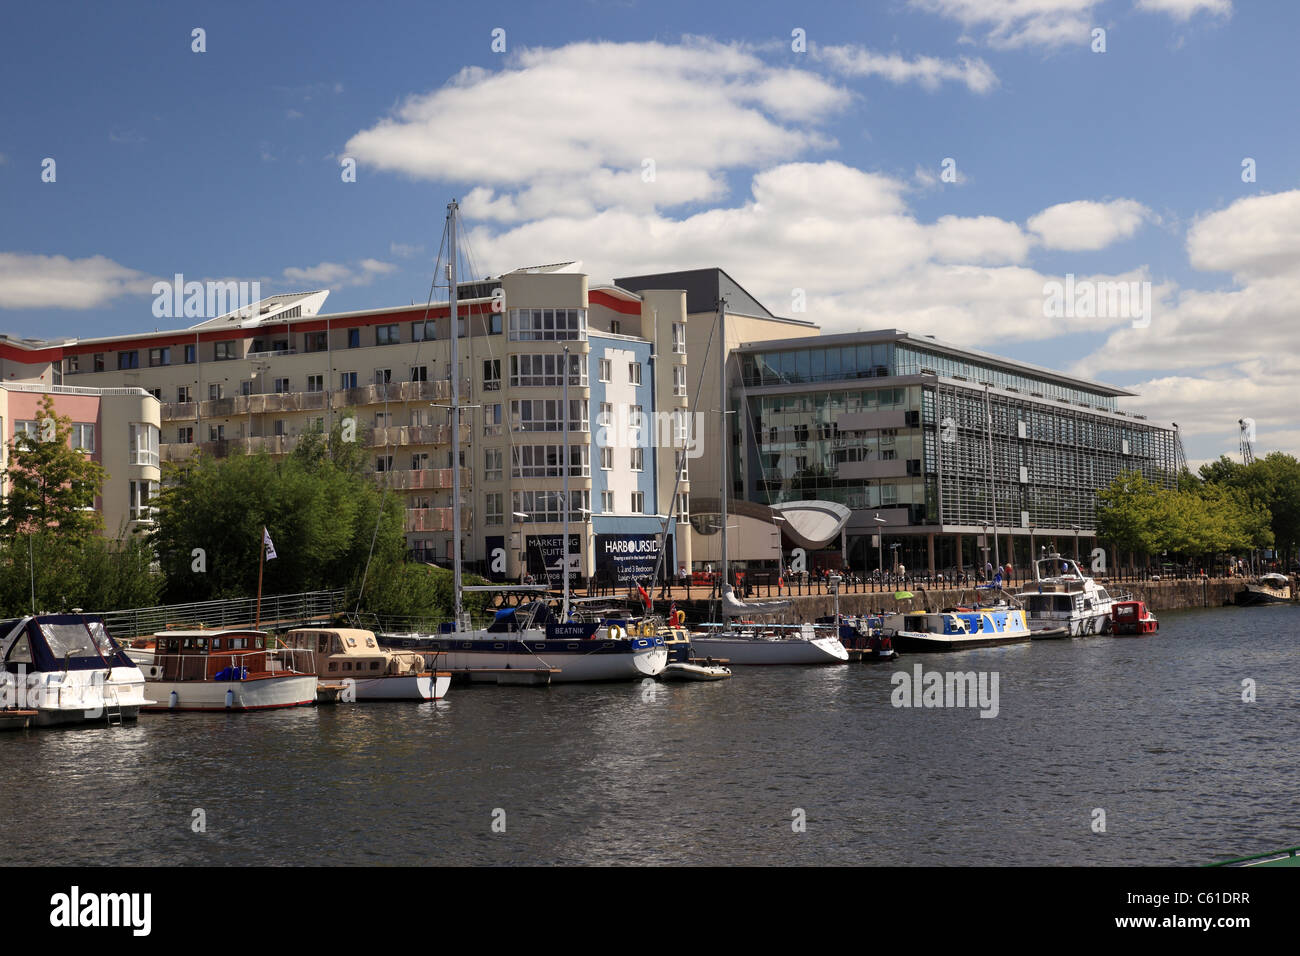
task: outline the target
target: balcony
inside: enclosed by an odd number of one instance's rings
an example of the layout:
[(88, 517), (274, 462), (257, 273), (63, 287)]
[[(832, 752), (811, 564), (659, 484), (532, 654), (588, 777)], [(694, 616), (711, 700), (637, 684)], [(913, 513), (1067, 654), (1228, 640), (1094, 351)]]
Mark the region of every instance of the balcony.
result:
[[(388, 472), (389, 486), (396, 490), (451, 490), (453, 479), (452, 468), (436, 469), (403, 470)], [(461, 488), (466, 489), (471, 487), (472, 473), (469, 469), (461, 468)]]
[[(364, 440), (368, 447), (400, 447), (414, 445), (445, 445), (451, 443), (452, 435), (450, 425), (430, 425), (428, 426), (400, 426), (376, 427), (368, 430)], [(460, 442), (467, 445), (470, 440), (471, 426), (463, 423), (460, 427)]]
[[(405, 532), (453, 531), (453, 516), (451, 507), (444, 508), (412, 509), (406, 511)], [(472, 508), (462, 508), (461, 519), (462, 530), (472, 526)]]
[[(203, 419), (227, 419), (239, 416), (314, 411), (396, 403), (427, 401), (451, 402), (451, 384), (448, 379), (428, 382), (398, 382), (360, 386), (356, 388), (339, 389), (327, 394), (323, 391), (272, 393), (233, 396), (199, 402), (169, 403), (162, 405), (161, 416), (163, 422)], [(462, 379), (461, 396), (464, 400), (470, 396), (470, 379)]]

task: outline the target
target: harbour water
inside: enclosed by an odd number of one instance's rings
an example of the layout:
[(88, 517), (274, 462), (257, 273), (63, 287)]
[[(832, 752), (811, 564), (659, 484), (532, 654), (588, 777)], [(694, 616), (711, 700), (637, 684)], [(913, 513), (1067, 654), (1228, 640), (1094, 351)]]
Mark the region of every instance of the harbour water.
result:
[[(8, 864), (693, 864), (1193, 864), (1300, 843), (1300, 770), (1291, 753), (1300, 716), (1300, 608), (1282, 606), (1164, 613), (1153, 638), (1054, 641), (827, 668), (745, 668), (729, 681), (712, 684), (559, 685), (549, 688), (457, 688), (439, 704), (361, 704), (242, 715), (147, 715), (125, 727), (14, 732), (0, 736), (0, 863)], [(982, 719), (979, 708), (895, 708), (893, 673), (923, 669), (998, 674), (998, 716)], [(1254, 681), (1256, 700), (1243, 702), (1243, 681)]]

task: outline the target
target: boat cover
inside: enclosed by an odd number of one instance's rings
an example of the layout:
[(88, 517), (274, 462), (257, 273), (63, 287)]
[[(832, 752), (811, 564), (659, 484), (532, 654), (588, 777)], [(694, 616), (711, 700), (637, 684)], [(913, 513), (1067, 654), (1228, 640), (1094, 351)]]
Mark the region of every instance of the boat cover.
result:
[(724, 590), (722, 604), (722, 610), (725, 617), (738, 617), (779, 613), (790, 608), (793, 602), (789, 600), (754, 602), (745, 602), (736, 597), (732, 588), (729, 584)]

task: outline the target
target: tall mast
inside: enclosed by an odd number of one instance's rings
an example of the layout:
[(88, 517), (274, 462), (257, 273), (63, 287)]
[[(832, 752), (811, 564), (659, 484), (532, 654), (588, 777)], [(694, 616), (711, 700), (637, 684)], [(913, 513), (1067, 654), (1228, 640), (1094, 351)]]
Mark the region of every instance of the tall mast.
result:
[(562, 407), (563, 431), (563, 459), (562, 463), (563, 489), (562, 512), (563, 516), (562, 533), (562, 566), (561, 571), (563, 579), (562, 623), (568, 623), (570, 606), (569, 559), (569, 515), (570, 503), (569, 480), (570, 461), (569, 440), (569, 404), (568, 395), (569, 373), (569, 345), (563, 347), (563, 396)]
[(463, 611), (461, 566), (462, 560), (460, 495), (460, 478), (458, 336), (457, 241), (456, 229), (458, 205), (454, 199), (448, 205), (448, 265), (450, 332), (451, 397), (452, 461), (453, 560), (454, 590), (454, 628), (459, 631)]
[(726, 298), (722, 296), (719, 300), (719, 394), (721, 421), (721, 443), (722, 447), (720, 479), (721, 552), (722, 588), (719, 592), (720, 599), (729, 584), (727, 538), (728, 513), (727, 508), (727, 495), (729, 460), (729, 433), (727, 411), (726, 355)]

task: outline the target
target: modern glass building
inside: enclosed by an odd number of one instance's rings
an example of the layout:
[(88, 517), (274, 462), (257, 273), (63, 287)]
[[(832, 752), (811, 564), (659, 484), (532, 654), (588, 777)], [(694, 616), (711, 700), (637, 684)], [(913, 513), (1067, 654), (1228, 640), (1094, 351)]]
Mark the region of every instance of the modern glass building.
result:
[[(1094, 545), (1097, 491), (1128, 468), (1161, 485), (1170, 483), (1175, 473), (1173, 432), (1117, 408), (1129, 391), (894, 329), (741, 345), (730, 377), (735, 409), (740, 409), (732, 438), (737, 448), (736, 494), (769, 505), (812, 499), (839, 502), (854, 510), (846, 534), (847, 561), (856, 569), (903, 564), (910, 570), (972, 569), (992, 560), (1026, 569), (1030, 554), (1046, 543), (1087, 554)], [(839, 551), (821, 557), (821, 563), (838, 564)]]

